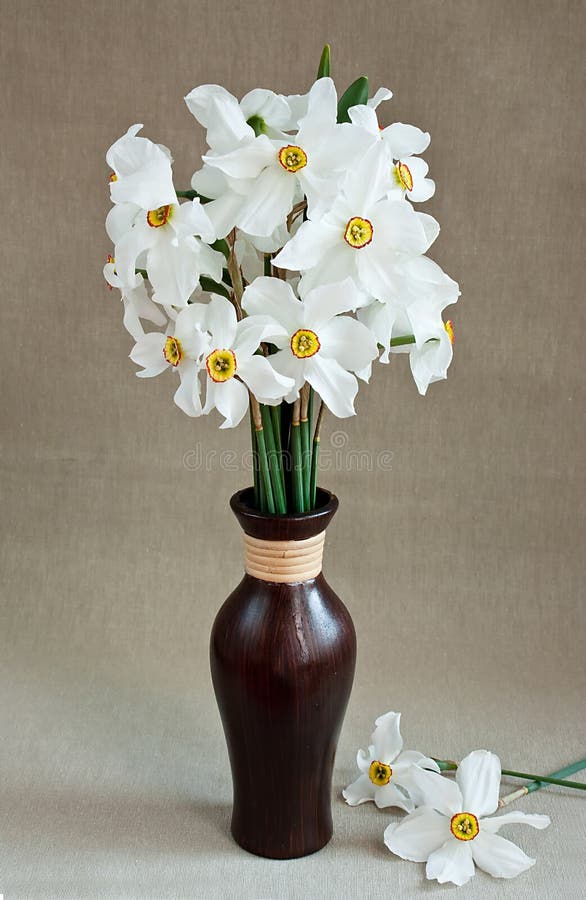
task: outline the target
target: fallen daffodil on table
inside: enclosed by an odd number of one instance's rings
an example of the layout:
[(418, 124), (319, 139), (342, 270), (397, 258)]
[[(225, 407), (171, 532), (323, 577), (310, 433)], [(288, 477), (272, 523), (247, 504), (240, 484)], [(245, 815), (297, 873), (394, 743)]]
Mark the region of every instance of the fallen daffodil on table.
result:
[(436, 773), (440, 771), (436, 762), (417, 751), (403, 749), (403, 741), (400, 731), (400, 722), (401, 714), (390, 711), (375, 720), (375, 729), (371, 736), (371, 743), (367, 751), (360, 749), (357, 754), (357, 764), (361, 773), (359, 777), (342, 792), (347, 803), (352, 807), (372, 800), (379, 808), (398, 807), (408, 812), (414, 809), (415, 805), (410, 795), (413, 784), (413, 773), (416, 768), (426, 767)]
[(460, 764), (454, 781), (435, 773), (418, 769), (412, 771), (412, 790), (417, 807), (398, 823), (389, 825), (384, 834), (384, 842), (391, 852), (407, 860), (426, 863), (426, 878), (443, 883), (450, 882), (459, 886), (468, 882), (475, 875), (475, 865), (495, 877), (512, 878), (532, 867), (536, 861), (525, 854), (517, 845), (497, 834), (502, 826), (523, 823), (542, 830), (550, 824), (549, 816), (514, 811), (499, 816), (491, 817), (498, 807), (501, 766), (499, 758), (488, 750), (472, 751)]

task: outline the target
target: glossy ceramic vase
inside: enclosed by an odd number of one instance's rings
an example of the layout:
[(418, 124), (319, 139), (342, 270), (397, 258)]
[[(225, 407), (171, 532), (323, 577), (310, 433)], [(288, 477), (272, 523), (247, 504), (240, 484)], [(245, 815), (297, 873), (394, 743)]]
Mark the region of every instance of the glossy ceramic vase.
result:
[(245, 576), (218, 612), (212, 631), (210, 650), (212, 678), (228, 747), (233, 781), (232, 835), (241, 847), (250, 852), (265, 857), (284, 859), (312, 854), (324, 846), (332, 836), (331, 793), (332, 773), (337, 742), (352, 685), (356, 655), (355, 629), (347, 609), (325, 580), (321, 568), (325, 532), (339, 504), (334, 495), (318, 489), (317, 509), (300, 515), (269, 515), (252, 508), (252, 488), (233, 495), (230, 504), (244, 532)]

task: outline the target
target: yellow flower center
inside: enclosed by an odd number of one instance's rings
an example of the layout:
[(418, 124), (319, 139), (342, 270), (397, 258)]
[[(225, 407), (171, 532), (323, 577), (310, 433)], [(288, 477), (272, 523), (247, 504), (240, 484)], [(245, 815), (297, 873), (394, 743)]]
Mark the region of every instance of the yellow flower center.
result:
[(344, 240), (352, 247), (356, 249), (360, 249), (367, 245), (371, 242), (373, 235), (373, 226), (369, 220), (359, 217), (353, 217), (348, 222), (344, 234)]
[(168, 363), (174, 367), (176, 367), (182, 359), (183, 355), (181, 344), (177, 338), (172, 336), (168, 336), (164, 344), (163, 353), (164, 357)]
[(172, 205), (165, 205), (147, 212), (147, 222), (151, 227), (158, 228), (167, 224), (171, 217), (173, 212), (173, 208)]
[(206, 366), (209, 376), (214, 382), (221, 383), (225, 382), (235, 375), (237, 368), (237, 364), (235, 355), (233, 351), (229, 349), (216, 349), (209, 354), (206, 358)]
[(286, 171), (294, 173), (298, 171), (307, 165), (307, 156), (305, 152), (300, 146), (292, 145), (287, 145), (280, 150), (278, 154), (279, 163)]
[(315, 332), (307, 329), (300, 329), (293, 334), (290, 344), (292, 352), (295, 356), (301, 359), (309, 358), (317, 353), (320, 349), (320, 342)]
[(404, 163), (398, 162), (394, 169), (394, 176), (396, 181), (401, 188), (408, 191), (411, 191), (413, 187), (413, 178), (409, 167)]
[(453, 321), (450, 319), (444, 323), (444, 327), (450, 339), (451, 344), (453, 345), (455, 340), (454, 328)]
[(392, 768), (388, 765), (376, 760), (371, 763), (369, 770), (369, 777), (372, 783), (378, 786), (384, 786), (390, 782), (392, 775)]
[(117, 176), (115, 172), (112, 172), (109, 177), (109, 180), (111, 183), (116, 181), (118, 180)]
[(452, 833), (457, 839), (465, 841), (471, 840), (477, 836), (479, 832), (479, 825), (477, 817), (473, 814), (467, 812), (463, 812), (452, 816), (450, 824), (450, 828)]

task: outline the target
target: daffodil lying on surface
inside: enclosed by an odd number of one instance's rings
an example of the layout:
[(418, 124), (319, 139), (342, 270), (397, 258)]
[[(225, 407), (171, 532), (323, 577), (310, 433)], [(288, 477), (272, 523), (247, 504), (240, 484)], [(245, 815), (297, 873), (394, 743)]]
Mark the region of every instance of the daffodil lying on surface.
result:
[(384, 834), (385, 844), (392, 852), (406, 860), (426, 863), (426, 874), (429, 879), (463, 885), (475, 874), (475, 865), (495, 877), (511, 878), (529, 869), (536, 862), (513, 843), (497, 834), (501, 827), (511, 824), (526, 824), (539, 829), (545, 828), (551, 823), (548, 816), (515, 811), (498, 816), (492, 817), (498, 806), (501, 771), (500, 760), (496, 755), (485, 750), (478, 750), (469, 754), (459, 765), (455, 782), (437, 774), (420, 769), (412, 772), (412, 785), (418, 808), (411, 812), (398, 823), (389, 825)]
[(286, 96), (264, 89), (254, 89), (239, 100), (219, 85), (200, 85), (185, 96), (187, 107), (206, 132), (208, 149), (198, 161), (188, 191), (174, 188), (171, 151), (139, 134), (143, 125), (133, 125), (107, 150), (112, 206), (105, 225), (115, 248), (103, 272), (110, 286), (121, 290), (125, 326), (136, 341), (130, 356), (143, 369), (136, 374), (144, 378), (170, 370), (181, 379), (173, 400), (185, 414), (198, 418), (215, 409), (223, 415), (222, 428), (236, 427), (250, 408), (255, 465), (255, 503), (267, 513), (306, 512), (315, 505), (321, 421), (326, 408), (339, 418), (354, 415), (360, 379), (368, 381), (374, 360), (389, 363), (391, 352), (408, 354), (417, 389), (424, 395), (432, 382), (445, 378), (452, 358), (453, 326), (446, 330), (442, 311), (459, 298), (459, 286), (425, 255), (439, 234), (438, 222), (418, 207), (436, 191), (421, 154), (429, 145), (430, 135), (412, 124), (380, 122), (380, 107), (393, 93), (382, 87), (370, 98), (367, 77), (358, 78), (340, 97), (330, 76), (329, 51), (322, 55), (317, 79), (305, 94)]
[(357, 753), (357, 764), (362, 774), (342, 792), (347, 803), (352, 806), (373, 800), (379, 808), (398, 807), (409, 812), (416, 808), (411, 796), (415, 769), (423, 767), (439, 773), (439, 768), (436, 762), (417, 751), (403, 750), (403, 742), (400, 731), (400, 714), (391, 711), (376, 719), (374, 731), (371, 736), (371, 743), (367, 752), (361, 749)]

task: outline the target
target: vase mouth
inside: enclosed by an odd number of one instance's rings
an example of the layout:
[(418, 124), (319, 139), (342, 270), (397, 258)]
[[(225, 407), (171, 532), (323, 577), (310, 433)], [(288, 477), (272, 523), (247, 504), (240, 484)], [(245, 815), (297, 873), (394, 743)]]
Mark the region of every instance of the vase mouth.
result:
[(230, 500), (231, 507), (245, 533), (255, 538), (273, 540), (305, 540), (322, 532), (328, 527), (338, 507), (338, 499), (333, 493), (321, 488), (317, 488), (316, 497), (317, 507), (305, 513), (272, 514), (262, 512), (253, 506), (254, 489), (250, 487), (235, 493)]

